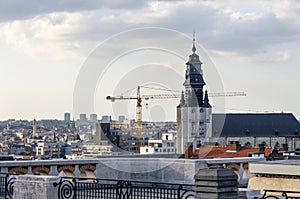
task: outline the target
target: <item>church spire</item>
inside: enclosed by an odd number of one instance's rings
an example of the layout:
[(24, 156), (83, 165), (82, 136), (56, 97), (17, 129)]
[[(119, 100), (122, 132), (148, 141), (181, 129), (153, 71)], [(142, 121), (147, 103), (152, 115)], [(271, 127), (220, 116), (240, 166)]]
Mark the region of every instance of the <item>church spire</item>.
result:
[(211, 108), (212, 107), (209, 102), (208, 94), (207, 90), (205, 90), (205, 94), (204, 98), (203, 107)]
[(192, 50), (194, 54), (196, 52), (195, 41), (195, 32), (193, 32), (193, 45)]
[(183, 107), (185, 105), (184, 92), (182, 91), (181, 95), (180, 106)]

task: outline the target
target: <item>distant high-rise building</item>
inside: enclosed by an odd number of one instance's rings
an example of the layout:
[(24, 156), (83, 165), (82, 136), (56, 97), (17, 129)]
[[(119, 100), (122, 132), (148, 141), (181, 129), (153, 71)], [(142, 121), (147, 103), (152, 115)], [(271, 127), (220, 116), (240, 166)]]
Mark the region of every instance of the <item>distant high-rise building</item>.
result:
[(97, 114), (90, 114), (90, 121), (93, 122), (97, 122)]
[(110, 123), (111, 121), (111, 116), (105, 115), (103, 115), (101, 121), (103, 123)]
[(84, 115), (83, 113), (79, 115), (79, 119), (82, 123), (83, 122), (87, 121), (87, 117), (85, 113)]
[(69, 113), (64, 113), (64, 120), (66, 121), (70, 121), (71, 119), (71, 114)]
[(120, 115), (118, 119), (119, 122), (124, 122), (125, 118), (126, 119), (124, 115)]

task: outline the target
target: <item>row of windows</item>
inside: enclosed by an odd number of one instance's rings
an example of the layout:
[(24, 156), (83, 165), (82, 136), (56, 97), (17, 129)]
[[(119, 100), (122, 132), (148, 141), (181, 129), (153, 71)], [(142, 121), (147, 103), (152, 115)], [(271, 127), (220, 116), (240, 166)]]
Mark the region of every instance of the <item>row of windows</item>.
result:
[[(201, 113), (204, 112), (204, 108), (200, 108), (199, 112)], [(191, 112), (194, 113), (195, 113), (195, 109), (193, 108)]]
[[(155, 152), (166, 152), (170, 153), (171, 152), (175, 152), (175, 149), (173, 148), (171, 149), (155, 149)], [(147, 148), (146, 151), (147, 153)]]

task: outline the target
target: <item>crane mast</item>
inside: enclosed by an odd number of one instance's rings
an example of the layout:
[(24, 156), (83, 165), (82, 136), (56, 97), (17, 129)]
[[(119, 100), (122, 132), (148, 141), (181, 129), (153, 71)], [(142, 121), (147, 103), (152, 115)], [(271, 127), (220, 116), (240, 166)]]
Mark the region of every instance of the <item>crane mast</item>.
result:
[(137, 137), (138, 141), (137, 146), (137, 152), (140, 153), (140, 148), (142, 144), (141, 136), (142, 132), (142, 107), (141, 103), (142, 101), (140, 91), (140, 86), (138, 86), (137, 91), (137, 99), (136, 112), (137, 128)]

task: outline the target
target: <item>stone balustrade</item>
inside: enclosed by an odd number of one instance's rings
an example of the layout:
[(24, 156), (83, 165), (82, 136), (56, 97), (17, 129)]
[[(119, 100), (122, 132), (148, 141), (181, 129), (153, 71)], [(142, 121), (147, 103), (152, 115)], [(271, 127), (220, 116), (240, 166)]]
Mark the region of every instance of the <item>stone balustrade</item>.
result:
[(38, 173), (42, 175), (57, 176), (62, 170), (68, 175), (77, 177), (81, 176), (96, 177), (96, 166), (99, 161), (95, 159), (86, 159), (84, 160), (43, 160), (21, 161), (0, 161), (0, 172), (7, 173), (15, 173), (24, 175), (25, 174), (34, 174)]
[[(133, 156), (131, 157), (109, 157), (97, 159), (65, 160), (49, 160), (27, 161), (4, 161), (0, 162), (0, 171), (5, 173), (9, 172), (12, 173), (32, 175), (38, 173), (40, 174), (38, 182), (45, 185), (51, 183), (54, 175), (57, 180), (59, 172), (63, 171), (67, 176), (74, 177), (88, 177), (104, 179), (115, 179), (151, 181), (182, 184), (194, 184), (194, 175), (201, 169), (206, 169), (210, 167), (220, 166), (232, 169), (237, 174), (240, 184), (247, 175), (248, 164), (254, 162), (260, 162), (266, 159), (262, 158), (255, 158), (251, 157), (247, 158), (231, 158), (209, 159), (195, 159), (165, 158)], [(24, 185), (27, 178), (20, 175), (17, 180), (24, 183), (16, 182), (15, 187)], [(33, 177), (27, 179), (29, 180), (28, 186), (34, 182)], [(246, 195), (250, 194), (251, 190), (241, 190)], [(25, 190), (29, 190), (32, 188), (27, 188)], [(16, 192), (16, 194), (24, 194), (20, 193)]]
[[(125, 199), (130, 198), (130, 195), (119, 195), (128, 192), (129, 185), (131, 185), (130, 181), (111, 180), (111, 182), (119, 183), (117, 187), (107, 186), (107, 179), (94, 179), (94, 180), (83, 178), (63, 178), (55, 176), (23, 175), (18, 175), (14, 184), (14, 191), (13, 198), (17, 199), (22, 198), (27, 199), (55, 199), (72, 198), (79, 193), (87, 198), (93, 198), (97, 195), (102, 197), (104, 195), (110, 198), (115, 198), (121, 196)], [(200, 169), (198, 173), (195, 176), (194, 189), (186, 189), (191, 191), (185, 191), (184, 187), (189, 185), (175, 184), (170, 184), (162, 183), (163, 187), (159, 188), (159, 183), (156, 183), (155, 186), (147, 186), (143, 185), (148, 181), (140, 182), (141, 186), (139, 189), (136, 181), (134, 189), (130, 189), (135, 196), (139, 195), (144, 196), (146, 192), (147, 198), (150, 196), (158, 196), (154, 198), (166, 198), (168, 194), (173, 196), (179, 193), (178, 198), (185, 199), (226, 199), (230, 198), (241, 199), (254, 199), (260, 198), (259, 190), (247, 189), (238, 189), (237, 175), (233, 171), (232, 169), (226, 169), (221, 167), (212, 168)], [(172, 191), (168, 190), (167, 185), (178, 187)], [(81, 185), (74, 184), (75, 183), (81, 183)], [(85, 189), (82, 185), (86, 184)], [(104, 183), (102, 187), (100, 184)], [(154, 182), (149, 182), (150, 184)]]
[(248, 164), (252, 162), (259, 162), (265, 160), (264, 158), (255, 158), (251, 157), (241, 158), (228, 158), (206, 159), (193, 159), (171, 158), (146, 157), (140, 156), (133, 156), (131, 157), (109, 157), (97, 159), (62, 160), (62, 159), (54, 160), (11, 161), (0, 161), (0, 172), (6, 173), (29, 174), (34, 174), (38, 173), (44, 175), (57, 176), (61, 171), (65, 172), (67, 176), (74, 177), (84, 176), (83, 177), (118, 179), (131, 179), (136, 180), (145, 179), (164, 182), (175, 183), (185, 183), (189, 184), (194, 182), (194, 176), (198, 171), (200, 169), (209, 167), (220, 166), (233, 169), (238, 176), (239, 184), (247, 184), (248, 178)]

